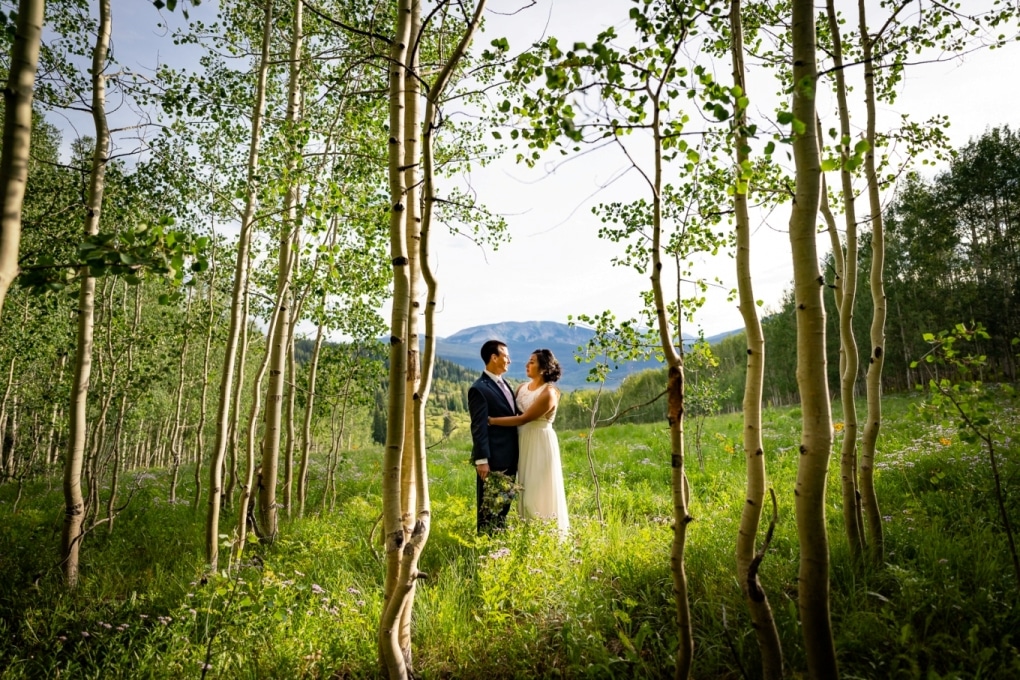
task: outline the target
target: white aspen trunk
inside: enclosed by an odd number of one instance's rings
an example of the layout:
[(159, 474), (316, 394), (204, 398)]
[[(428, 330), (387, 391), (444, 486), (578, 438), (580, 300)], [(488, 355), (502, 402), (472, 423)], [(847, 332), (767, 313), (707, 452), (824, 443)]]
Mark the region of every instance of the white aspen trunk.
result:
[[(413, 404), (410, 452), (405, 440), (399, 445), (402, 455), (415, 457), (411, 468), (415, 477), (415, 521), (399, 559), (398, 571), (380, 628), (380, 653), (391, 678), (407, 678), (412, 658), (410, 639), (411, 616), (418, 577), (423, 576), (418, 570), (419, 559), (429, 537), (431, 522), (431, 507), (427, 471), (427, 452), (425, 444), (425, 410), (430, 392), (435, 354), (434, 316), (437, 283), (429, 262), (429, 236), (431, 228), (432, 208), (435, 198), (432, 144), (438, 118), (438, 106), (455, 69), (465, 53), (479, 27), (486, 2), (479, 0), (474, 13), (459, 42), (428, 92), (425, 112), (422, 151), (423, 175), (423, 207), (417, 237), (418, 241), (416, 257), (426, 284), (425, 326), (426, 330), (424, 361)], [(395, 396), (391, 392), (387, 440), (387, 456), (392, 440)], [(420, 6), (411, 8), (410, 26), (420, 28)], [(414, 121), (415, 131), (404, 131), (405, 140), (418, 133), (417, 113), (406, 116), (405, 120)], [(408, 315), (417, 313), (417, 298), (408, 296)], [(384, 522), (394, 519), (386, 506), (387, 497), (384, 493)], [(394, 83), (391, 79), (391, 121), (398, 112), (393, 111)], [(394, 188), (393, 151), (391, 147), (391, 192)], [(406, 165), (417, 165), (416, 153), (407, 157)], [(395, 310), (391, 328), (397, 328), (397, 315)], [(418, 341), (413, 337), (413, 352), (417, 355)], [(391, 524), (384, 527), (385, 536), (389, 537)], [(398, 15), (398, 36), (402, 35), (400, 20)], [(391, 387), (395, 375), (391, 366)], [(391, 245), (394, 231), (391, 221)], [(417, 328), (409, 323), (409, 331)], [(394, 310), (397, 298), (395, 285)], [(409, 293), (412, 284), (407, 281)]]
[[(248, 505), (254, 491), (252, 487), (254, 480), (256, 454), (255, 446), (258, 417), (261, 410), (262, 381), (271, 363), (271, 352), (267, 349), (254, 377), (252, 387), (252, 401), (249, 416), (246, 440), (246, 471), (240, 493), (236, 530), (236, 540), (234, 544), (233, 557), (235, 561), (239, 560), (246, 542), (247, 534)], [(280, 306), (275, 306), (269, 322), (266, 338), (274, 337), (276, 325), (287, 321), (283, 316), (285, 310)], [(260, 473), (259, 478), (260, 485), (264, 483), (264, 473)], [(265, 530), (260, 527), (262, 536), (266, 536)]]
[(874, 482), (874, 464), (877, 442), (882, 422), (882, 374), (885, 354), (884, 350), (887, 303), (884, 287), (884, 228), (875, 159), (876, 132), (876, 114), (872, 41), (868, 33), (864, 0), (859, 0), (859, 16), (864, 68), (867, 127), (866, 138), (870, 147), (865, 155), (864, 164), (867, 181), (872, 231), (872, 256), (870, 278), (873, 312), (870, 334), (871, 352), (866, 380), (867, 398), (867, 419), (863, 434), (859, 483), (871, 562), (876, 565), (884, 564), (884, 538), (881, 514)]
[[(228, 507), (232, 501), (239, 474), (237, 459), (237, 454), (239, 443), (239, 427), (241, 402), (250, 332), (249, 324), (245, 322), (242, 326), (239, 342), (236, 383), (233, 398), (234, 402), (228, 427), (229, 441), (229, 462), (227, 487), (223, 496)], [(242, 308), (242, 318), (246, 320), (249, 314), (250, 296), (249, 286), (251, 282), (245, 281)], [(249, 272), (251, 269), (251, 253), (249, 253)]]
[[(59, 401), (55, 400), (51, 411), (49, 431), (47, 438), (47, 463), (50, 467), (56, 465), (59, 457), (59, 430), (60, 414)], [(60, 353), (58, 360), (58, 365), (54, 382), (55, 389), (60, 385), (67, 362), (67, 353)]]
[[(418, 172), (420, 153), (421, 110), (420, 106), (421, 88), (419, 75), (422, 23), (420, 0), (412, 0), (410, 35), (414, 49), (408, 54), (409, 70), (405, 76), (404, 95), (404, 165), (405, 209), (404, 214), (408, 260), (408, 305), (406, 337), (407, 341), (407, 354), (404, 414), (405, 422), (405, 444), (401, 461), (401, 519), (405, 546), (410, 539), (416, 525), (417, 493), (417, 458), (413, 451), (414, 442), (424, 435), (424, 422), (418, 418), (418, 407), (421, 397), (418, 391), (421, 381), (418, 327), (419, 319), (421, 272), (420, 256), (421, 222), (420, 196), (418, 189)], [(405, 597), (398, 616), (399, 645), (408, 674), (413, 675), (413, 663), (411, 645), (411, 614), (413, 607), (413, 598)]]
[[(209, 278), (207, 302), (209, 306), (209, 314), (203, 358), (203, 367), (201, 377), (201, 389), (199, 415), (196, 434), (194, 480), (196, 486), (192, 507), (196, 512), (200, 505), (202, 494), (202, 472), (205, 442), (204, 433), (205, 428), (210, 368), (213, 334), (215, 326), (215, 297), (216, 269), (214, 261), (209, 270), (210, 274)], [(213, 231), (213, 252), (215, 252), (215, 232)]]
[(857, 438), (858, 432), (855, 391), (859, 362), (858, 347), (853, 328), (853, 322), (858, 274), (858, 248), (857, 221), (852, 176), (847, 164), (851, 157), (851, 132), (839, 24), (833, 0), (827, 0), (827, 13), (833, 48), (833, 68), (840, 125), (841, 185), (846, 236), (842, 289), (839, 304), (841, 398), (844, 424), (840, 463), (844, 526), (851, 553), (855, 559), (861, 559), (864, 551), (864, 535), (859, 521), (858, 460)]
[(287, 376), (285, 418), (287, 436), (284, 460), (284, 483), (283, 504), (287, 518), (292, 517), (293, 493), (294, 459), (296, 434), (294, 422), (296, 387), (295, 337), (294, 332), (298, 314), (295, 309), (295, 314), (291, 326), (287, 355)]
[(818, 264), (815, 227), (820, 195), (820, 161), (814, 123), (816, 119), (815, 100), (817, 77), (814, 10), (812, 0), (794, 0), (792, 4), (793, 92), (792, 112), (794, 117), (793, 150), (796, 169), (796, 184), (790, 223), (790, 238), (794, 269), (794, 287), (797, 315), (797, 377), (802, 409), (802, 438), (795, 494), (796, 516), (801, 555), (798, 576), (798, 606), (810, 677), (818, 680), (838, 678), (829, 607), (829, 554), (825, 512), (826, 478), (832, 442), (832, 422), (826, 374), (825, 317), (822, 295), (823, 281)]
[[(780, 680), (784, 675), (784, 661), (778, 630), (766, 592), (759, 579), (759, 568), (762, 557), (756, 557), (756, 545), (767, 484), (761, 414), (765, 353), (764, 335), (758, 314), (751, 277), (751, 245), (748, 209), (750, 178), (744, 178), (743, 168), (749, 165), (746, 109), (738, 106), (734, 118), (734, 144), (736, 151), (734, 203), (736, 230), (736, 266), (738, 286), (739, 307), (744, 324), (747, 345), (746, 378), (743, 400), (743, 443), (746, 471), (746, 501), (742, 507), (736, 546), (737, 576), (747, 604), (761, 657), (762, 677), (768, 680)], [(741, 0), (732, 0), (730, 5), (731, 51), (734, 84), (738, 97), (747, 96), (743, 48), (743, 31), (740, 16)]]
[(185, 369), (191, 329), (190, 322), (190, 315), (193, 298), (189, 292), (187, 299), (185, 314), (185, 326), (179, 360), (177, 388), (175, 398), (175, 407), (172, 430), (170, 438), (171, 454), (171, 477), (169, 499), (171, 505), (176, 502), (176, 494), (180, 468), (182, 461), (183, 439), (183, 428), (182, 417), (186, 379)]
[[(276, 493), (280, 453), (281, 428), (286, 377), (286, 359), (290, 343), (289, 333), (291, 326), (290, 319), (292, 298), (290, 286), (291, 277), (300, 250), (296, 247), (298, 187), (298, 160), (301, 150), (297, 146), (290, 151), (288, 165), (288, 185), (284, 203), (284, 214), (279, 245), (278, 273), (276, 304), (279, 309), (280, 318), (271, 337), (269, 377), (267, 389), (261, 461), (262, 484), (259, 489), (258, 504), (262, 532), (266, 539), (273, 540), (278, 532), (278, 508)], [(303, 0), (294, 0), (293, 9), (286, 130), (295, 137), (300, 114), (302, 41), (303, 35)]]
[(310, 363), (308, 383), (308, 390), (303, 425), (302, 450), (299, 475), (298, 476), (297, 491), (300, 517), (304, 516), (307, 496), (308, 470), (312, 448), (312, 418), (314, 412), (318, 367), (324, 335), (324, 324), (321, 320), (317, 327), (317, 333)]
[[(334, 402), (330, 414), (330, 447), (327, 456), (327, 471), (326, 478), (320, 505), (320, 511), (324, 513), (327, 508), (327, 501), (331, 496), (335, 499), (335, 494), (334, 477), (336, 461), (336, 454), (339, 447), (338, 437), (336, 435), (336, 428), (338, 405)], [(332, 511), (332, 500), (328, 508)]]
[[(125, 384), (121, 394), (117, 420), (115, 447), (113, 457), (110, 494), (108, 499), (106, 517), (108, 534), (112, 534), (114, 526), (116, 502), (118, 493), (120, 471), (123, 466), (125, 458), (123, 451), (124, 425), (128, 400), (129, 385)], [(134, 290), (134, 314), (129, 337), (130, 341), (126, 350), (126, 367), (129, 378), (134, 375), (133, 349), (138, 328), (140, 324), (141, 306), (140, 285), (135, 285)], [(123, 297), (126, 304), (127, 289)]]
[(404, 161), (405, 88), (408, 69), (408, 52), (411, 39), (412, 0), (397, 0), (394, 36), (390, 52), (389, 69), (389, 109), (390, 137), (388, 141), (388, 165), (390, 208), (390, 253), (393, 272), (393, 298), (390, 325), (387, 430), (382, 469), (383, 534), (385, 554), (384, 599), (377, 640), (380, 663), (391, 680), (402, 680), (408, 676), (408, 670), (401, 652), (399, 636), (399, 618), (404, 598), (394, 596), (400, 569), (404, 537), (400, 499), (402, 459), (405, 452), (405, 380), (408, 345), (406, 334), (408, 326), (410, 278), (405, 226), (406, 190), (401, 167)]
[[(65, 510), (61, 542), (62, 562), (64, 581), (70, 590), (77, 586), (79, 573), (80, 543), (84, 513), (84, 500), (81, 488), (81, 475), (83, 466), (87, 431), (87, 399), (92, 363), (95, 280), (86, 266), (83, 270), (79, 296), (77, 346), (69, 413), (68, 449), (65, 461), (63, 485)], [(110, 142), (105, 110), (105, 68), (112, 24), (110, 0), (99, 0), (99, 20), (92, 60), (92, 113), (96, 131), (95, 147), (89, 181), (85, 230), (86, 235), (94, 235), (98, 232), (103, 200), (105, 174)]]
[(3, 91), (4, 105), (4, 117), (2, 143), (0, 150), (0, 315), (3, 309), (7, 293), (19, 270), (18, 262), (22, 223), (21, 215), (27, 179), (32, 126), (32, 106), (44, 15), (45, 0), (19, 0), (7, 84)]
[[(211, 572), (218, 570), (219, 543), (219, 518), (222, 488), (222, 468), (227, 446), (232, 392), (238, 341), (245, 320), (242, 316), (243, 299), (248, 276), (249, 252), (257, 199), (255, 177), (259, 166), (258, 162), (266, 94), (266, 85), (269, 66), (272, 29), (272, 2), (266, 1), (263, 22), (263, 31), (251, 125), (251, 138), (249, 147), (246, 203), (239, 232), (231, 303), (230, 322), (224, 353), (224, 366), (221, 375), (219, 401), (216, 426), (216, 440), (210, 465), (209, 504), (206, 522), (206, 557)], [(242, 373), (238, 383), (244, 382)]]

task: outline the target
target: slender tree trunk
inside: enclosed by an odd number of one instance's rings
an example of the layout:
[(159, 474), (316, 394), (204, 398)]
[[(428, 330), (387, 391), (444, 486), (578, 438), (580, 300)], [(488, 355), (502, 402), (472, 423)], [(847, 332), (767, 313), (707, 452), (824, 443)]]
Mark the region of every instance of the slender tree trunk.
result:
[[(242, 326), (239, 342), (239, 358), (237, 362), (237, 374), (233, 397), (234, 402), (228, 427), (229, 445), (229, 455), (228, 482), (224, 496), (227, 506), (231, 503), (239, 475), (237, 459), (237, 453), (239, 445), (239, 427), (241, 403), (250, 333), (249, 323), (245, 322)], [(251, 282), (246, 280), (244, 289), (242, 318), (247, 319), (249, 314), (250, 296), (249, 287)], [(249, 253), (249, 272), (251, 261), (251, 253)]]
[[(746, 469), (746, 500), (743, 504), (736, 546), (737, 577), (748, 606), (762, 661), (762, 677), (768, 680), (778, 680), (784, 676), (783, 654), (777, 627), (767, 595), (759, 580), (759, 567), (765, 551), (756, 557), (756, 543), (767, 484), (761, 413), (765, 352), (764, 336), (757, 310), (750, 271), (750, 221), (748, 213), (750, 181), (741, 176), (742, 168), (749, 165), (746, 107), (737, 105), (734, 118), (737, 177), (735, 181), (734, 200), (736, 231), (736, 262), (739, 303), (747, 340), (746, 379), (743, 400), (743, 445)], [(731, 49), (734, 85), (742, 97), (747, 96), (743, 50), (743, 32), (740, 18), (741, 0), (732, 0), (730, 7)]]
[[(419, 418), (418, 407), (421, 402), (419, 391), (421, 380), (419, 325), (421, 272), (420, 253), (421, 231), (421, 213), (418, 174), (420, 151), (421, 118), (419, 73), (422, 21), (420, 0), (412, 0), (410, 33), (413, 47), (408, 54), (409, 70), (405, 78), (404, 93), (404, 133), (403, 164), (405, 195), (404, 223), (408, 258), (408, 278), (407, 351), (404, 415), (405, 419), (405, 444), (401, 460), (401, 520), (404, 534), (403, 543), (407, 546), (417, 523), (418, 477), (416, 468), (419, 462), (414, 450), (415, 444), (424, 434), (424, 422)], [(412, 583), (398, 614), (398, 642), (408, 675), (413, 675), (413, 662), (411, 644), (411, 619), (414, 583)], [(406, 552), (401, 557), (402, 563), (408, 559)], [(386, 598), (393, 594), (387, 591)]]
[(792, 0), (793, 83), (793, 148), (796, 171), (795, 195), (790, 222), (790, 236), (794, 270), (794, 287), (797, 315), (797, 379), (801, 401), (803, 428), (795, 496), (796, 515), (801, 554), (798, 578), (798, 603), (810, 677), (818, 680), (838, 678), (829, 607), (829, 554), (825, 512), (826, 479), (832, 440), (832, 422), (826, 372), (825, 321), (821, 276), (817, 256), (815, 227), (820, 195), (820, 160), (815, 132), (817, 72), (815, 49), (815, 26), (813, 4), (810, 0)]
[(884, 542), (881, 514), (874, 482), (874, 463), (877, 443), (882, 421), (882, 374), (884, 363), (885, 330), (887, 307), (883, 275), (885, 251), (883, 218), (875, 160), (876, 134), (876, 113), (872, 40), (868, 34), (864, 0), (858, 0), (863, 57), (867, 114), (867, 139), (869, 147), (865, 155), (864, 164), (867, 179), (872, 233), (872, 256), (870, 278), (873, 312), (870, 334), (871, 352), (866, 380), (867, 396), (867, 421), (863, 432), (860, 473), (860, 488), (871, 562), (876, 565), (882, 565), (885, 559)]
[[(267, 348), (254, 377), (252, 387), (252, 401), (249, 416), (246, 443), (246, 473), (240, 492), (236, 527), (237, 535), (233, 553), (235, 561), (240, 559), (247, 539), (247, 525), (250, 499), (255, 491), (252, 487), (255, 480), (256, 457), (255, 446), (258, 417), (261, 410), (262, 381), (270, 365), (271, 355)], [(270, 320), (266, 338), (274, 337), (276, 324), (287, 322), (283, 316), (284, 308), (275, 305)], [(259, 473), (259, 485), (266, 483), (264, 473)], [(261, 528), (261, 536), (266, 536), (265, 529)]]
[[(290, 315), (292, 311), (291, 276), (300, 251), (295, 246), (299, 229), (297, 218), (299, 157), (301, 150), (299, 146), (290, 150), (288, 166), (288, 185), (285, 199), (283, 223), (280, 235), (276, 303), (280, 310), (280, 317), (271, 340), (269, 378), (267, 390), (261, 463), (262, 483), (259, 490), (258, 502), (262, 533), (266, 539), (273, 540), (278, 532), (278, 505), (276, 499), (276, 490), (280, 452), (280, 440), (285, 383), (286, 359), (290, 343)], [(294, 0), (293, 7), (287, 118), (287, 128), (295, 139), (300, 117), (302, 40), (303, 36), (303, 0)]]
[(27, 179), (32, 126), (32, 106), (41, 38), (45, 0), (19, 0), (13, 41), (10, 58), (7, 85), (3, 91), (4, 113), (2, 144), (0, 148), (0, 314), (2, 312), (7, 293), (19, 270), (18, 263), (22, 223), (21, 215)]
[(186, 305), (184, 334), (179, 358), (178, 375), (173, 426), (170, 440), (172, 456), (172, 469), (169, 498), (170, 504), (174, 504), (176, 500), (176, 493), (179, 476), (180, 467), (182, 463), (184, 442), (182, 415), (186, 380), (186, 359), (189, 345), (191, 330), (190, 314), (193, 298), (189, 293)]
[[(55, 399), (51, 410), (49, 431), (47, 437), (47, 443), (46, 447), (47, 455), (47, 466), (55, 466), (59, 457), (59, 429), (60, 415), (59, 400)], [(67, 361), (67, 354), (62, 352), (59, 356), (57, 370), (55, 371), (56, 375), (54, 379), (52, 393), (55, 394), (59, 391)]]
[[(338, 405), (334, 403), (331, 409), (330, 416), (330, 446), (327, 458), (327, 473), (320, 506), (320, 512), (324, 513), (327, 509), (327, 500), (332, 495), (335, 499), (335, 483), (336, 455), (339, 447), (338, 438), (336, 435), (336, 428)], [(332, 511), (333, 507), (330, 503), (329, 509)]]
[(401, 472), (405, 450), (406, 363), (409, 349), (407, 339), (410, 282), (405, 224), (406, 196), (402, 166), (404, 162), (405, 89), (409, 62), (409, 46), (414, 38), (411, 34), (413, 0), (398, 0), (394, 35), (389, 59), (389, 114), (390, 130), (388, 164), (390, 211), (390, 258), (393, 270), (393, 297), (390, 324), (387, 431), (382, 467), (383, 534), (385, 552), (385, 572), (383, 609), (378, 632), (378, 647), (380, 663), (391, 680), (407, 678), (408, 671), (400, 646), (399, 616), (403, 606), (403, 598), (394, 597), (400, 570), (404, 537), (401, 502)]
[[(73, 589), (78, 584), (81, 530), (84, 516), (84, 500), (81, 489), (81, 476), (84, 459), (87, 430), (87, 397), (92, 364), (95, 281), (86, 265), (83, 269), (79, 295), (77, 345), (73, 384), (71, 395), (68, 443), (63, 482), (65, 509), (61, 543), (63, 574), (67, 587)], [(102, 208), (105, 174), (110, 142), (105, 110), (105, 69), (111, 29), (110, 0), (99, 0), (99, 21), (91, 68), (92, 86), (92, 111), (96, 132), (95, 146), (89, 182), (85, 233), (89, 236), (97, 235)]]
[[(419, 558), (429, 537), (431, 512), (425, 441), (425, 409), (430, 392), (435, 353), (434, 318), (437, 283), (428, 261), (428, 246), (434, 200), (433, 136), (438, 124), (438, 106), (456, 68), (479, 26), (486, 2), (480, 0), (460, 40), (428, 92), (425, 113), (424, 142), (422, 146), (424, 205), (420, 221), (416, 216), (418, 201), (411, 188), (418, 185), (413, 173), (405, 173), (402, 188), (396, 160), (403, 156), (406, 168), (418, 166), (419, 115), (413, 106), (400, 112), (400, 74), (391, 66), (390, 94), (391, 98), (390, 185), (393, 210), (391, 217), (391, 253), (394, 257), (394, 300), (392, 330), (389, 407), (384, 475), (384, 532), (387, 550), (386, 604), (380, 627), (380, 657), (391, 678), (406, 678), (411, 671), (411, 615), (417, 582)], [(420, 97), (415, 76), (419, 55), (402, 53), (401, 41), (414, 40), (421, 27), (421, 5), (416, 1), (399, 3), (396, 37), (390, 63), (397, 65), (407, 58), (413, 73), (404, 72), (415, 84), (403, 83), (415, 105)], [(397, 329), (406, 329), (407, 384), (404, 390), (413, 389), (410, 437), (397, 409), (408, 396), (395, 394), (394, 386), (401, 376), (392, 365), (401, 348)], [(419, 345), (417, 335), (417, 267), (425, 279), (427, 294), (425, 313), (426, 336), (423, 372), (415, 371)], [(407, 486), (415, 491), (399, 494), (404, 507), (393, 507), (398, 496), (394, 478), (399, 468), (414, 478)], [(407, 237), (402, 243), (398, 233), (404, 197), (411, 209), (406, 213)], [(406, 149), (394, 148), (398, 139), (408, 140)], [(403, 119), (402, 137), (398, 137), (396, 124)], [(402, 458), (412, 458), (412, 463), (406, 466)], [(406, 542), (401, 550), (398, 539)], [(408, 255), (401, 259), (401, 249)], [(404, 514), (404, 528), (399, 526)]]
[(661, 198), (662, 176), (662, 146), (658, 100), (653, 98), (653, 128), (655, 136), (655, 162), (653, 200), (653, 224), (651, 282), (660, 341), (668, 367), (667, 396), (671, 459), (671, 492), (673, 512), (673, 539), (670, 554), (671, 575), (678, 630), (678, 643), (674, 676), (678, 680), (690, 678), (693, 661), (694, 640), (687, 581), (684, 564), (687, 527), (693, 519), (689, 511), (689, 487), (685, 469), (684, 423), (685, 395), (685, 380), (683, 359), (673, 343), (673, 330), (666, 314), (666, 303), (661, 281), (662, 259), (662, 205)]
[[(195, 467), (195, 492), (192, 509), (196, 512), (200, 506), (202, 495), (202, 484), (201, 477), (205, 443), (204, 433), (206, 421), (206, 413), (208, 401), (208, 392), (213, 335), (216, 324), (215, 295), (216, 271), (215, 262), (212, 262), (209, 271), (208, 293), (207, 300), (209, 312), (201, 378), (201, 390), (199, 416), (196, 434)], [(215, 253), (215, 230), (213, 230), (212, 248), (211, 252)]]
[(12, 357), (10, 363), (5, 391), (0, 406), (0, 435), (3, 439), (2, 453), (0, 460), (3, 475), (0, 482), (14, 477), (14, 451), (13, 440), (8, 446), (8, 405), (13, 388), (16, 357)]
[(294, 419), (295, 407), (296, 385), (295, 338), (294, 332), (296, 324), (292, 322), (287, 354), (287, 371), (286, 402), (284, 418), (286, 425), (286, 432), (287, 436), (284, 460), (284, 498), (283, 503), (286, 515), (289, 519), (292, 515), (294, 456), (296, 435)]
[[(112, 534), (114, 526), (116, 502), (118, 493), (120, 473), (123, 466), (125, 456), (123, 452), (124, 441), (124, 425), (127, 407), (130, 384), (126, 383), (122, 391), (118, 410), (115, 445), (115, 450), (113, 456), (113, 466), (111, 474), (111, 486), (108, 500), (106, 517), (108, 534)], [(135, 285), (134, 290), (134, 314), (128, 343), (126, 351), (127, 375), (130, 380), (134, 375), (133, 350), (141, 315), (141, 298), (140, 291), (141, 285)], [(123, 300), (127, 299), (127, 290)]]
[(247, 321), (242, 317), (243, 296), (248, 276), (248, 261), (257, 197), (256, 177), (265, 103), (272, 31), (272, 2), (267, 0), (265, 4), (261, 50), (252, 116), (247, 175), (247, 196), (238, 239), (229, 327), (224, 354), (224, 366), (221, 375), (219, 402), (216, 426), (216, 440), (210, 466), (209, 503), (206, 525), (206, 557), (211, 571), (218, 570), (219, 542), (219, 518), (222, 488), (222, 469), (227, 444), (234, 371), (237, 358), (237, 346), (242, 324)]
[(297, 491), (299, 501), (299, 516), (304, 517), (307, 494), (308, 470), (312, 446), (312, 420), (314, 412), (318, 367), (324, 335), (324, 323), (320, 320), (310, 363), (306, 404), (303, 426), (302, 451), (298, 478)]
[(860, 499), (858, 488), (858, 427), (855, 392), (859, 363), (858, 347), (853, 327), (854, 310), (856, 301), (858, 250), (857, 223), (853, 180), (848, 164), (852, 157), (849, 111), (847, 102), (841, 39), (834, 0), (827, 0), (828, 23), (833, 45), (833, 61), (840, 126), (841, 185), (846, 236), (842, 293), (839, 305), (841, 396), (844, 426), (841, 450), (841, 482), (844, 525), (851, 554), (859, 560), (864, 554), (864, 535), (859, 521)]

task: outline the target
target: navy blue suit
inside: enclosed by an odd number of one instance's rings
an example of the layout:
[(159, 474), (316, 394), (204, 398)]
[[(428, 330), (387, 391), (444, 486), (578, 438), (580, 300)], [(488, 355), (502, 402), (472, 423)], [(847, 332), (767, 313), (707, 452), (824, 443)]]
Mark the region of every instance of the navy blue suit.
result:
[[(484, 372), (468, 391), (468, 401), (471, 420), (472, 448), (471, 463), (481, 459), (487, 459), (491, 471), (499, 471), (512, 476), (516, 476), (519, 458), (517, 427), (488, 426), (488, 417), (516, 416), (516, 401), (512, 408), (501, 388)], [(497, 517), (483, 517), (481, 505), (483, 482), (476, 472), (476, 507), (479, 532), (505, 526), (505, 520), (510, 508), (509, 502)]]

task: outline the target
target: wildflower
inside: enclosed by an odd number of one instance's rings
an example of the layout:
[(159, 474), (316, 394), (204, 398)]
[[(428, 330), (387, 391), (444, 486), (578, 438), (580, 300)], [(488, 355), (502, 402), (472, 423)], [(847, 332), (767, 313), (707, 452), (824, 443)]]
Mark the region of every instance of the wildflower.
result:
[(323, 588), (317, 584), (313, 583), (311, 587), (312, 592), (316, 594), (321, 594), (325, 592)]
[(724, 449), (726, 453), (732, 454), (736, 451), (735, 450), (733, 445), (727, 444)]
[(951, 445), (952, 441), (946, 437), (942, 437), (939, 439), (939, 443), (943, 446), (947, 446)]
[(835, 432), (841, 432), (845, 429), (845, 424), (842, 422), (836, 422), (833, 426)]
[(356, 604), (359, 608), (363, 608), (365, 605), (366, 604), (364, 600), (358, 600), (357, 599)]
[(356, 588), (352, 586), (347, 589), (347, 592), (353, 595), (359, 595), (360, 591)]
[(197, 616), (197, 611), (193, 608), (189, 608), (189, 612), (193, 617), (196, 616)]
[(82, 637), (87, 638), (91, 637), (91, 634), (86, 630), (82, 630), (81, 633)]
[(486, 558), (494, 560), (509, 556), (511, 553), (509, 548), (503, 547), (485, 556)]
[(57, 637), (57, 639), (61, 642), (65, 642), (67, 641), (67, 637), (63, 635)]
[(582, 432), (578, 434), (578, 437), (582, 439), (586, 439), (587, 437), (587, 433)]

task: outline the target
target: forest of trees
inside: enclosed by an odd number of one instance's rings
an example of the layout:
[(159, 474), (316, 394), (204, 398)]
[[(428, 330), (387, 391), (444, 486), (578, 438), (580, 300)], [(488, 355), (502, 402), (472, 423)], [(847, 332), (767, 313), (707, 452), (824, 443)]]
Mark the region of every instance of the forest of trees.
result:
[[(676, 677), (689, 677), (693, 642), (683, 553), (689, 516), (684, 424), (703, 397), (708, 409), (740, 406), (746, 420), (747, 506), (740, 523), (736, 565), (755, 624), (766, 678), (783, 676), (769, 606), (752, 561), (765, 496), (759, 412), (762, 402), (801, 403), (804, 430), (796, 514), (802, 555), (798, 602), (810, 677), (837, 677), (828, 608), (829, 557), (823, 494), (833, 442), (830, 396), (856, 414), (854, 398), (865, 394), (869, 413), (879, 413), (882, 389), (908, 390), (923, 379), (910, 365), (931, 349), (924, 336), (963, 323), (983, 323), (986, 379), (1015, 381), (1020, 314), (1020, 141), (1010, 128), (993, 129), (951, 154), (940, 121), (881, 120), (875, 105), (893, 99), (912, 55), (927, 49), (955, 55), (1015, 38), (1016, 2), (985, 3), (980, 11), (939, 4), (882, 3), (880, 8), (794, 2), (629, 2), (617, 25), (570, 47), (550, 37), (522, 50), (500, 37), (499, 13), (487, 15), (487, 43), (474, 47), (487, 3), (220, 1), (215, 23), (191, 22), (173, 38), (197, 54), (197, 68), (167, 62), (145, 74), (119, 62), (114, 46), (121, 30), (108, 0), (3, 1), (4, 115), (0, 257), (1, 483), (22, 485), (39, 476), (61, 477), (66, 495), (60, 549), (64, 585), (74, 590), (91, 528), (114, 525), (128, 470), (169, 469), (171, 503), (182, 472), (194, 472), (193, 506), (205, 513), (208, 567), (218, 569), (224, 533), (235, 558), (244, 551), (252, 495), (259, 539), (273, 540), (287, 517), (305, 513), (310, 457), (325, 456), (331, 487), (343, 449), (381, 444), (386, 603), (379, 625), (379, 659), (391, 677), (408, 677), (417, 563), (430, 535), (427, 446), (458, 426), (443, 414), (464, 409), (466, 373), (434, 358), (436, 288), (428, 235), (449, 226), (487, 247), (507, 237), (506, 222), (449, 179), (501, 152), (533, 165), (548, 151), (571, 156), (610, 139), (645, 182), (633, 201), (600, 203), (601, 237), (619, 244), (617, 264), (651, 276), (643, 318), (581, 317), (598, 329), (603, 356), (623, 358), (657, 352), (666, 371), (637, 376), (620, 390), (636, 402), (662, 394), (661, 404), (645, 410), (670, 426), (673, 541), (670, 565), (677, 620)], [(695, 363), (674, 344), (678, 328), (704, 301), (664, 275), (664, 260), (683, 278), (695, 256), (735, 252), (745, 333), (732, 336)], [(841, 460), (850, 552), (880, 565), (884, 546), (870, 471), (881, 417), (870, 417), (860, 430), (848, 419)], [(782, 307), (758, 318), (747, 261), (754, 256), (748, 210), (789, 208), (794, 280)], [(933, 178), (911, 169), (921, 153), (949, 159)], [(585, 395), (564, 401), (564, 421), (582, 426)], [(776, 112), (750, 106), (756, 92), (782, 90)], [(819, 257), (814, 240), (820, 228), (831, 234), (832, 252)], [(836, 111), (818, 111), (815, 99), (822, 88), (833, 93)], [(900, 175), (891, 205), (884, 210), (878, 192)], [(724, 65), (713, 69), (683, 61), (693, 52)], [(718, 404), (697, 392), (699, 382), (718, 384)], [(89, 129), (58, 124), (84, 113)], [(897, 142), (911, 151), (904, 157), (886, 153)]]
[[(913, 366), (932, 350), (924, 334), (950, 330), (958, 323), (983, 325), (990, 338), (978, 338), (975, 350), (988, 358), (981, 375), (991, 382), (1016, 382), (1018, 357), (1012, 340), (1020, 335), (1020, 270), (1020, 136), (1010, 126), (991, 129), (954, 152), (946, 167), (927, 177), (913, 170), (903, 179), (886, 210), (885, 288), (892, 310), (888, 319), (883, 390), (902, 393), (926, 385), (929, 375)], [(746, 336), (736, 332), (709, 348), (710, 362), (693, 352), (688, 390), (708, 382), (716, 410), (739, 411), (745, 384)], [(766, 399), (774, 405), (797, 403), (795, 321), (793, 294), (786, 294), (779, 309), (768, 309), (762, 321), (765, 340), (770, 349), (766, 372)], [(625, 422), (653, 422), (661, 420), (665, 409), (659, 397), (665, 376), (644, 373), (626, 377), (622, 387), (601, 406), (601, 419), (610, 420), (619, 413)], [(862, 231), (859, 268), (861, 297), (854, 318), (856, 335), (865, 337), (871, 319), (869, 231)], [(826, 297), (828, 380), (833, 393), (839, 390), (839, 315), (832, 295)], [(587, 427), (596, 392), (594, 388), (571, 395), (561, 407), (560, 421), (575, 427)], [(821, 266), (831, 287), (834, 271), (832, 253), (826, 255)], [(862, 347), (860, 366), (867, 367), (867, 349)]]

